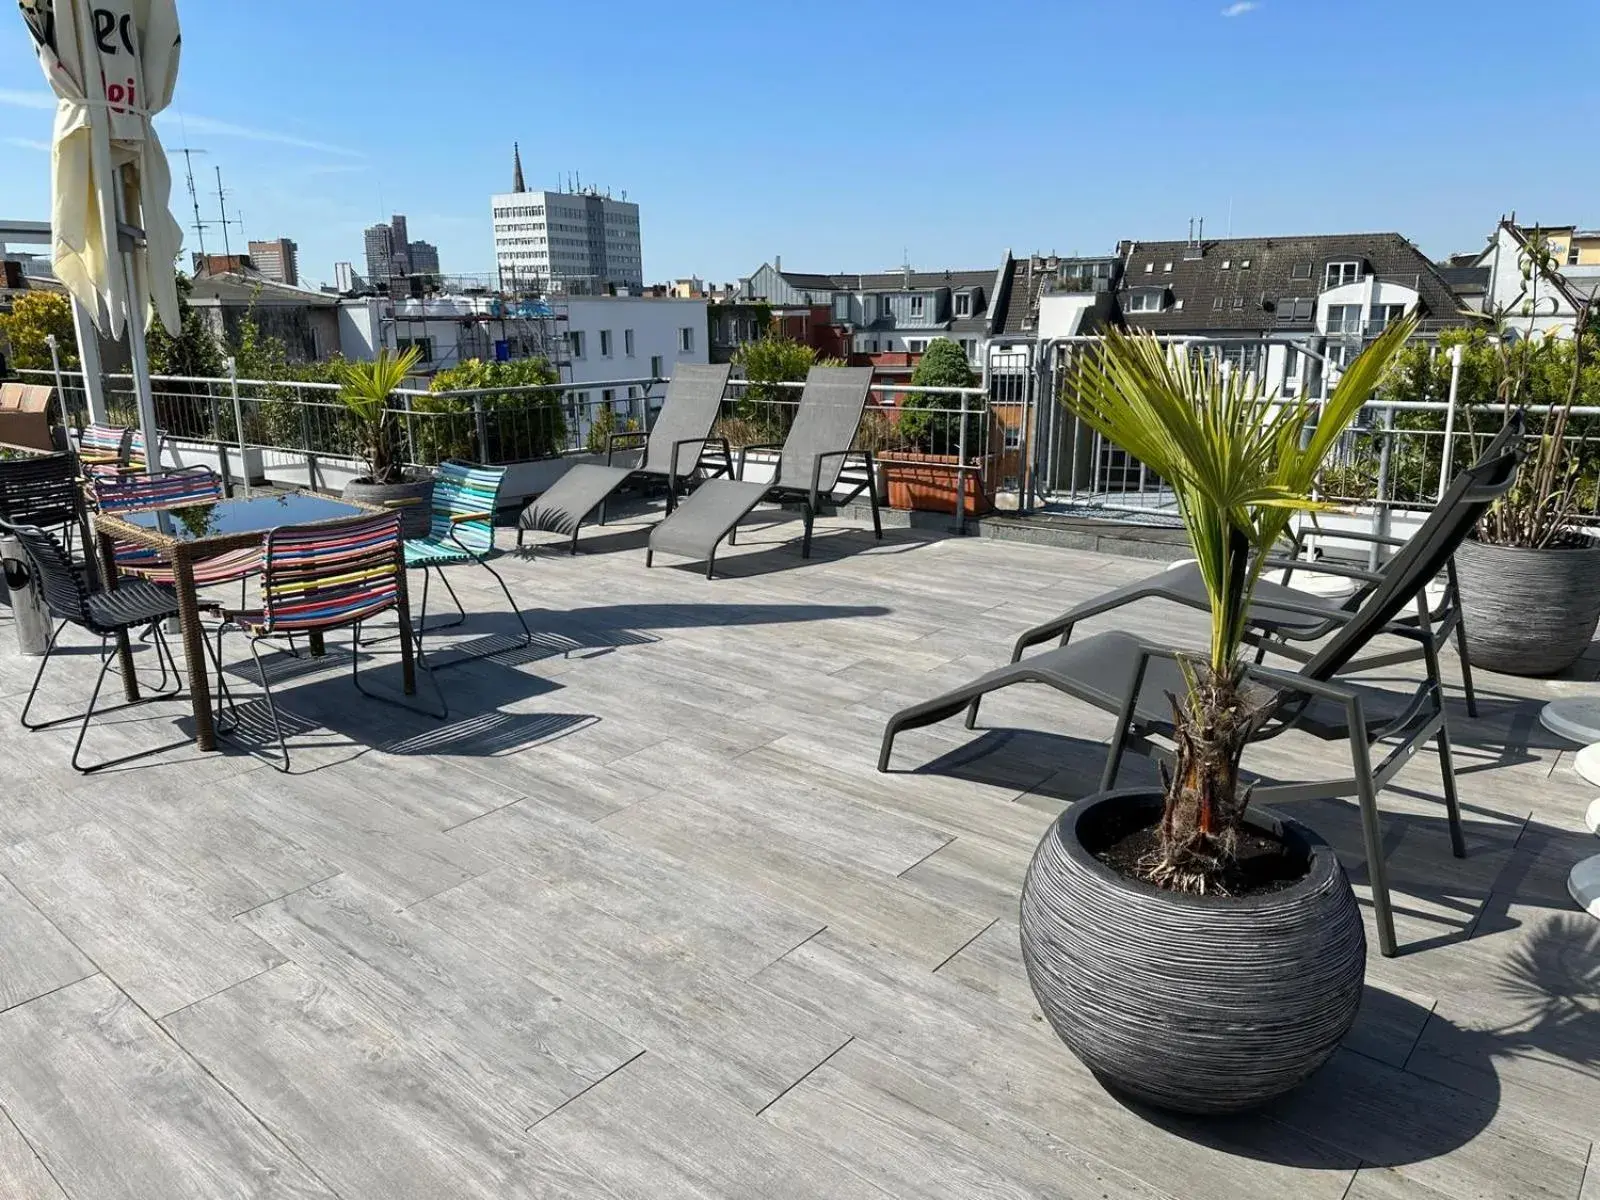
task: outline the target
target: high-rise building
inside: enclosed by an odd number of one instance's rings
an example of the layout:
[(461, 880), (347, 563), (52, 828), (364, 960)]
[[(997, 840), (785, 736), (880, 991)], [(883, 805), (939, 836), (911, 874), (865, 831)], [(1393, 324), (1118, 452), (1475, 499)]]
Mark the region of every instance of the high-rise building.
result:
[(386, 281), (394, 274), (392, 229), (389, 224), (378, 224), (364, 229), (366, 277), (375, 284)]
[(514, 147), (513, 191), (490, 197), (496, 256), (502, 288), (513, 289), (552, 286), (574, 292), (604, 292), (608, 287), (643, 288), (638, 205), (618, 200), (593, 189), (573, 193), (525, 190), (518, 148)]
[(393, 214), (391, 222), (391, 252), (394, 260), (392, 274), (397, 275), (406, 275), (412, 273), (409, 254), (410, 246), (406, 217), (402, 214)]
[(298, 248), (295, 242), (287, 238), (279, 238), (269, 241), (249, 241), (248, 253), (258, 272), (268, 279), (292, 285), (299, 284), (297, 253)]
[(437, 276), (440, 272), (438, 248), (434, 244), (419, 240), (410, 243), (408, 248), (409, 264), (412, 274)]

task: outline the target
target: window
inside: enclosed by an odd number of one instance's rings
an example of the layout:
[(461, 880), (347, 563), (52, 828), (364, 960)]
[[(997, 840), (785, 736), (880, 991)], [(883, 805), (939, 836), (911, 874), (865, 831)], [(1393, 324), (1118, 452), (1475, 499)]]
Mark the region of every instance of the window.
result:
[(908, 353), (922, 353), (926, 351), (928, 343), (927, 339), (908, 339), (906, 345)]
[(1360, 276), (1361, 265), (1359, 261), (1346, 261), (1328, 262), (1325, 273), (1325, 289), (1337, 287), (1357, 282)]
[(1370, 326), (1371, 332), (1377, 332), (1386, 328), (1391, 323), (1400, 319), (1404, 313), (1404, 306), (1393, 304), (1373, 306)]
[(567, 337), (572, 356), (582, 360), (585, 356), (585, 340), (583, 331), (569, 331)]
[(1310, 263), (1295, 263), (1291, 269), (1291, 278), (1297, 280), (1308, 280), (1312, 278), (1313, 265)]
[(1218, 296), (1213, 299), (1213, 310), (1220, 310), (1224, 308), (1224, 297)]
[(1133, 312), (1159, 312), (1163, 307), (1164, 294), (1161, 289), (1138, 289), (1130, 293), (1128, 311)]
[(1004, 450), (1009, 451), (1021, 450), (1021, 427), (1006, 426), (1003, 431), (1004, 437)]
[(633, 357), (635, 354), (635, 334), (633, 329), (626, 329), (624, 332), (624, 352), (627, 357)]
[(1234, 311), (1241, 311), (1244, 307), (1244, 297), (1240, 296), (1233, 297), (1231, 306)]
[(960, 343), (969, 360), (974, 362), (977, 361), (977, 343), (976, 339), (962, 339)]
[(1247, 258), (1241, 260), (1240, 265), (1240, 270), (1251, 268), (1251, 260)]
[(607, 358), (612, 357), (612, 331), (608, 330), (601, 330), (599, 334), (600, 354), (602, 358)]
[(891, 305), (891, 295), (885, 294), (879, 298), (880, 310), (880, 315), (886, 318), (892, 316)]
[(1330, 305), (1327, 310), (1326, 332), (1331, 333), (1359, 333), (1361, 328), (1361, 316), (1362, 310), (1360, 305)]
[(1169, 261), (1164, 263), (1163, 268), (1163, 273), (1171, 273), (1173, 269), (1173, 263)]
[(679, 331), (679, 343), (680, 353), (688, 353), (693, 351), (694, 347), (694, 331), (692, 327), (681, 327)]
[(650, 371), (651, 377), (659, 379), (663, 376), (663, 360), (661, 355), (653, 355), (650, 359)]
[(419, 352), (418, 363), (427, 364), (433, 362), (433, 338), (429, 337), (419, 337), (415, 338), (397, 338), (397, 349), (402, 352), (411, 347), (416, 347)]
[(615, 398), (615, 389), (603, 389), (601, 395), (602, 403), (608, 407), (611, 406)]
[(1567, 252), (1566, 261), (1568, 266), (1579, 265), (1579, 245), (1574, 241), (1569, 244)]
[(1149, 274), (1153, 273), (1154, 269), (1154, 262), (1145, 264), (1145, 273)]
[(921, 294), (915, 294), (910, 297), (910, 312), (913, 317), (923, 316), (924, 298)]
[(1223, 259), (1220, 265), (1220, 270), (1229, 270), (1231, 267), (1231, 260)]
[(833, 299), (833, 308), (834, 316), (837, 321), (848, 321), (850, 314), (850, 296), (846, 293), (837, 293)]
[(954, 298), (954, 313), (956, 317), (965, 317), (970, 315), (972, 296), (968, 293), (963, 292), (957, 294)]
[(880, 349), (879, 340), (873, 339), (870, 344), (870, 351), (873, 353), (878, 353)]
[(1298, 378), (1300, 367), (1300, 356), (1297, 348), (1290, 346), (1285, 351), (1283, 382), (1281, 389), (1281, 394), (1286, 397), (1294, 396), (1298, 389)]

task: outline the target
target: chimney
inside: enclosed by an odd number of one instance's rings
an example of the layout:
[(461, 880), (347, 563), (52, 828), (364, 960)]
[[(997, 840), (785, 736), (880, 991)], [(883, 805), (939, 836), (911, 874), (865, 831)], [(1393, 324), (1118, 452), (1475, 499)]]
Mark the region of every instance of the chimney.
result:
[(774, 255), (773, 268), (775, 273), (781, 273), (782, 268), (781, 261), (781, 255)]

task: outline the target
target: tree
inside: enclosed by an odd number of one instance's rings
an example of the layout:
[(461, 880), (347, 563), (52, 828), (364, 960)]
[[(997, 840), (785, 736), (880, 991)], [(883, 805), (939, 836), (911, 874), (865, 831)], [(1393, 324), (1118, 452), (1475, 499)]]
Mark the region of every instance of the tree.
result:
[(176, 278), (180, 318), (180, 326), (176, 335), (167, 331), (158, 317), (151, 324), (147, 337), (147, 354), (152, 374), (172, 375), (209, 378), (222, 376), (225, 372), (224, 357), (221, 346), (203, 318), (188, 302), (193, 289), (190, 278), (179, 272)]
[(814, 348), (782, 336), (772, 336), (739, 346), (733, 358), (734, 364), (742, 368), (747, 384), (734, 406), (733, 418), (741, 425), (741, 440), (760, 442), (781, 440), (790, 426), (799, 394), (796, 389), (778, 386), (785, 382), (803, 382), (814, 365), (842, 365), (842, 360), (820, 357)]
[(62, 368), (76, 367), (78, 363), (77, 345), (70, 303), (64, 292), (34, 290), (17, 297), (9, 314), (0, 314), (0, 335), (9, 346), (8, 359), (12, 368), (48, 370), (53, 366), (46, 336), (54, 333)]
[(420, 350), (414, 346), (393, 357), (387, 348), (380, 351), (376, 360), (344, 363), (341, 372), (341, 387), (337, 395), (361, 429), (360, 453), (368, 468), (367, 482), (380, 485), (400, 482), (403, 477), (403, 464), (396, 452), (395, 421), (390, 399), (394, 390), (402, 385), (420, 356)]
[[(901, 405), (899, 431), (906, 441), (929, 451), (938, 446), (943, 453), (955, 453), (961, 444), (958, 416), (964, 397), (916, 392), (908, 395)], [(975, 379), (964, 350), (951, 339), (939, 338), (931, 341), (914, 370), (910, 381), (913, 386), (951, 388), (966, 388), (974, 385)], [(966, 448), (969, 456), (980, 451), (981, 419), (975, 412), (966, 417)], [(966, 398), (969, 407), (976, 407), (973, 398)]]

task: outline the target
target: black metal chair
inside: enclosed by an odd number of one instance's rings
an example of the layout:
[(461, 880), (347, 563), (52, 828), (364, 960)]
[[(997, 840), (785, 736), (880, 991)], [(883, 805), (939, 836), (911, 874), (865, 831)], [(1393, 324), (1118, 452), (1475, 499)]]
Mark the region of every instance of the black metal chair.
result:
[(86, 559), (93, 560), (86, 507), (76, 459), (70, 454), (58, 453), (0, 461), (0, 520), (59, 533), (69, 556), (73, 553), (76, 538)]
[[(160, 680), (151, 692), (139, 700), (98, 710), (105, 714), (152, 700), (175, 698), (181, 690), (180, 675), (160, 623), (179, 614), (176, 593), (169, 587), (135, 579), (124, 580), (114, 589), (95, 589), (84, 570), (73, 564), (60, 541), (40, 528), (0, 520), (0, 531), (19, 539), (40, 579), (45, 605), (56, 622), (22, 710), (20, 723), (33, 732), (79, 719), (80, 725), (71, 760), (74, 769), (87, 773), (135, 759), (171, 747), (164, 746), (88, 765), (79, 762), (83, 743), (106, 677), (118, 657), (111, 639), (134, 629), (148, 629), (156, 651)], [(68, 625), (75, 625), (101, 637), (101, 667), (86, 710), (80, 715), (30, 722), (29, 715), (46, 670)], [(169, 691), (169, 666), (173, 685)]]

